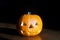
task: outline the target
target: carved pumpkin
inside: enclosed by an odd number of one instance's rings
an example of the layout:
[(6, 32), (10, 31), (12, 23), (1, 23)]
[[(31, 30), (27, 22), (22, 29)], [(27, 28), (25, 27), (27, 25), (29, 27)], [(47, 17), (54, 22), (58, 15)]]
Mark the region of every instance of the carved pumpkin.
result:
[(18, 27), (18, 31), (20, 35), (21, 32), (22, 35), (27, 36), (34, 36), (38, 34), (42, 31), (42, 26), (43, 26), (41, 17), (35, 14), (36, 15), (32, 14), (34, 15), (30, 14), (24, 14), (24, 16), (23, 14), (19, 20)]

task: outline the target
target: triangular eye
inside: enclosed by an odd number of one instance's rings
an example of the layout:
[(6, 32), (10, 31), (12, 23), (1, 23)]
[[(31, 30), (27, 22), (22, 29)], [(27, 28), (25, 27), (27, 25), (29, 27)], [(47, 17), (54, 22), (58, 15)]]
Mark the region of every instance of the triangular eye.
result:
[(22, 21), (21, 26), (26, 26), (27, 24), (23, 22)]
[(38, 23), (34, 24), (37, 25), (38, 25)]
[(28, 24), (24, 23), (22, 24), (25, 26)]

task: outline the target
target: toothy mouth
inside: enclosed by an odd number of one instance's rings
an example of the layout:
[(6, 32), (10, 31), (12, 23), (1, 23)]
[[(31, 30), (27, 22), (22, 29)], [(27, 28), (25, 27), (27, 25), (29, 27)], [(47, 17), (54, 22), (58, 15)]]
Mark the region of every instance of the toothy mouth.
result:
[(22, 30), (21, 29), (21, 33), (24, 35), (29, 35), (27, 36), (32, 35), (36, 34), (33, 32), (34, 33), (27, 31), (29, 32), (26, 32)]
[(30, 32), (26, 32), (22, 30), (21, 29), (21, 33), (24, 34), (30, 34)]

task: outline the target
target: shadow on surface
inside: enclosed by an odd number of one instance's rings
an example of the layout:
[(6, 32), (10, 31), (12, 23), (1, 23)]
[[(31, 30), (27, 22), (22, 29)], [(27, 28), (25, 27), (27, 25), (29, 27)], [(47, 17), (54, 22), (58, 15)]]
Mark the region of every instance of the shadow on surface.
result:
[(8, 40), (10, 39), (0, 37), (0, 40)]
[(18, 37), (19, 34), (16, 29), (6, 28), (0, 28), (0, 33), (2, 33), (12, 35), (17, 35)]

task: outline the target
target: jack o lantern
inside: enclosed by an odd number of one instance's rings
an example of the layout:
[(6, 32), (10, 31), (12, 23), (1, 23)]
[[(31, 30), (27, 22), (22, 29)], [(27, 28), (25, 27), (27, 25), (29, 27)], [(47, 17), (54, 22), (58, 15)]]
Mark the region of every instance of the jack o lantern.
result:
[(20, 19), (19, 18), (18, 26), (18, 30), (19, 34), (21, 34), (25, 36), (34, 36), (38, 34), (42, 31), (42, 27), (43, 25), (41, 17), (35, 14), (32, 14), (34, 15), (27, 13), (29, 14), (26, 14), (22, 15)]

